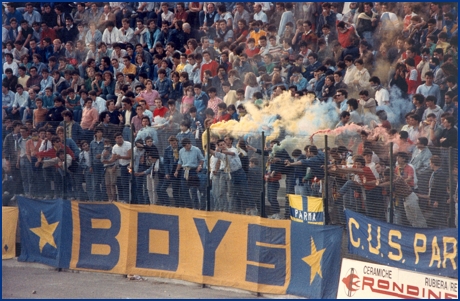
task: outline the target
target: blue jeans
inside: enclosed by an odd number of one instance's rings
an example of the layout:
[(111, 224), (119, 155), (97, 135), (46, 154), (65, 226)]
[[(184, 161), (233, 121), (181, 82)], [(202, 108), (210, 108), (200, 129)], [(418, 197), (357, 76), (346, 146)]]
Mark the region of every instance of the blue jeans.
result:
[(93, 179), (94, 195), (95, 201), (103, 201), (107, 200), (106, 189), (104, 174), (104, 168), (102, 164), (95, 164), (91, 167), (93, 167)]
[(89, 168), (84, 171), (84, 176), (86, 185), (86, 189), (90, 201), (94, 201), (96, 200), (95, 198), (94, 179), (94, 174), (90, 172)]
[(358, 211), (357, 204), (354, 198), (353, 191), (354, 182), (350, 180), (348, 180), (339, 190), (340, 195), (343, 197), (344, 207), (351, 210), (356, 212)]
[(132, 135), (131, 131), (131, 127), (124, 126), (126, 127), (123, 127), (122, 135), (124, 140), (127, 141), (131, 141), (131, 137)]
[(280, 187), (279, 181), (275, 181), (273, 182), (267, 182), (267, 196), (268, 200), (271, 205), (272, 209), (272, 214), (279, 213), (280, 213), (280, 209), (279, 204), (277, 198), (277, 194)]
[[(182, 168), (180, 174), (179, 172), (179, 176), (181, 179), (181, 201), (182, 205), (188, 208), (198, 209), (199, 202), (197, 192), (198, 194), (198, 186), (196, 186), (190, 185), (189, 181), (187, 181), (184, 177), (184, 171)], [(197, 174), (196, 169), (191, 169), (189, 172), (189, 178), (192, 177), (197, 177)]]
[(367, 31), (363, 32), (363, 38), (369, 43), (370, 47), (373, 47), (373, 33), (370, 31)]
[(134, 177), (134, 182), (133, 186), (134, 190), (134, 196), (135, 196), (132, 202), (134, 204), (149, 204), (150, 202), (148, 197), (147, 184), (146, 179), (146, 175), (142, 176), (140, 176)]
[(169, 196), (167, 192), (167, 188), (171, 185), (173, 194), (174, 204), (177, 207), (179, 207), (181, 194), (180, 196), (181, 190), (181, 180), (179, 177), (177, 178), (172, 175), (171, 174), (169, 179), (166, 179), (164, 175), (159, 174), (159, 182), (157, 187), (157, 193), (159, 205), (163, 205), (170, 206), (171, 204), (170, 203)]
[(249, 195), (248, 188), (247, 179), (246, 174), (242, 168), (241, 168), (236, 171), (231, 172), (231, 176), (232, 190), (231, 189), (232, 196), (231, 200), (234, 201), (232, 205), (235, 212), (240, 212), (242, 208), (242, 204), (243, 200), (246, 200)]
[(120, 171), (120, 177), (117, 178), (117, 186), (119, 198), (120, 201), (124, 201), (128, 204), (130, 199), (129, 196), (129, 192), (130, 174), (128, 171), (128, 165), (122, 166), (124, 165), (119, 165)]
[(79, 123), (81, 122), (82, 114), (82, 110), (80, 109), (75, 110), (71, 111), (73, 112), (73, 118), (75, 122)]
[(20, 169), (22, 180), (23, 187), (25, 195), (26, 194), (30, 194), (31, 192), (31, 188), (33, 180), (34, 181), (32, 176), (33, 176), (32, 166), (27, 157), (28, 156), (25, 156), (20, 158)]

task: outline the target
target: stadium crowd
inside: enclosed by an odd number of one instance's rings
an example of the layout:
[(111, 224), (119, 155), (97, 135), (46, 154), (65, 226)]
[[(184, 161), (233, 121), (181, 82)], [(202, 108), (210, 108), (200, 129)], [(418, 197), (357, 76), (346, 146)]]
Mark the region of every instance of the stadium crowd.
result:
[[(207, 176), (212, 180), (212, 210), (258, 215), (261, 191), (265, 180), (272, 218), (281, 218), (278, 193), (282, 176), (286, 175), (286, 192), (320, 197), (325, 152), (330, 160), (329, 172), (334, 180), (331, 191), (338, 223), (343, 221), (343, 208), (349, 208), (378, 219), (387, 220), (389, 175), (388, 141), (394, 141), (395, 171), (395, 223), (422, 227), (446, 227), (450, 203), (448, 177), (448, 148), (457, 148), (457, 122), (458, 100), (457, 3), (313, 2), (253, 2), (155, 2), (57, 3), (4, 3), (2, 14), (2, 83), (3, 191), (11, 196), (20, 194), (43, 198), (64, 197), (80, 200), (129, 202), (205, 209)], [(212, 124), (251, 118), (244, 105), (251, 103), (262, 108), (282, 94), (288, 94), (293, 102), (308, 95), (314, 103), (336, 105), (336, 144), (326, 151), (305, 140), (306, 147), (289, 153), (278, 147), (284, 140), (281, 136), (264, 149), (232, 135), (220, 136), (211, 131), (209, 172), (206, 151), (206, 134)], [(339, 130), (351, 125), (361, 126), (357, 136)], [(267, 172), (264, 179), (261, 167), (261, 154), (268, 157)], [(390, 119), (391, 111), (401, 115)], [(168, 187), (172, 187), (172, 199), (168, 195)]]

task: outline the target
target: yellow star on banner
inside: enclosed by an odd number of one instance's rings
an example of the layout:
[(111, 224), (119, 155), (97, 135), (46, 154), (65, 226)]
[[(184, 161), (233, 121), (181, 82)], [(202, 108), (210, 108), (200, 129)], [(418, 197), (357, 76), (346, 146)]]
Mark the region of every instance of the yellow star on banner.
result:
[(40, 237), (39, 244), (40, 252), (42, 252), (43, 248), (47, 243), (55, 248), (57, 248), (53, 235), (59, 223), (60, 222), (56, 222), (52, 224), (49, 224), (42, 210), (41, 215), (41, 226), (39, 227), (34, 228), (30, 228), (30, 232), (31, 231), (35, 234)]
[(316, 246), (312, 236), (311, 239), (311, 253), (310, 255), (303, 258), (301, 259), (309, 265), (311, 269), (310, 274), (310, 283), (311, 285), (317, 273), (322, 279), (321, 260), (323, 255), (326, 249), (322, 249), (318, 251), (316, 250)]

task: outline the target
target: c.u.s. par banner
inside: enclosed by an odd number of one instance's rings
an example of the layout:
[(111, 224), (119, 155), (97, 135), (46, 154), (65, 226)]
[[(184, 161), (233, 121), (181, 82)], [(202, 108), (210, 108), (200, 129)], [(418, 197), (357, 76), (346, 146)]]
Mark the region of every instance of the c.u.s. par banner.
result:
[(261, 293), (292, 294), (313, 298), (336, 298), (340, 266), (340, 254), (342, 231), (340, 227), (311, 225), (285, 220), (274, 220), (251, 216), (149, 205), (132, 205), (117, 203), (86, 203), (61, 200), (37, 201), (18, 196), (22, 245), (20, 261), (39, 262), (58, 267), (80, 270), (172, 278), (206, 284), (233, 287)]
[(387, 223), (372, 219), (358, 213), (349, 210), (345, 210), (348, 228), (348, 249), (349, 253), (361, 256), (382, 264), (425, 273), (456, 278), (458, 278), (458, 233), (456, 228), (439, 229), (417, 228), (406, 227)]

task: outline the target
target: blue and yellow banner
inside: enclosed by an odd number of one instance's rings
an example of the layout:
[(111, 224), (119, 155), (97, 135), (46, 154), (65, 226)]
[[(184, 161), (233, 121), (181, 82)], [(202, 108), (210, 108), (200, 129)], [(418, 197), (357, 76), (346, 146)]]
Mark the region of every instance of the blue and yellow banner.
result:
[(72, 216), (70, 202), (62, 199), (54, 200), (35, 200), (31, 201), (23, 197), (17, 197), (18, 202), (20, 226), (21, 248), (21, 253), (18, 259), (20, 261), (38, 262), (55, 267), (68, 268), (70, 260), (70, 253), (72, 241)]
[(298, 222), (311, 224), (324, 225), (325, 221), (324, 216), (323, 200), (319, 197), (315, 197), (298, 195), (288, 194), (290, 207), (290, 212), (291, 220)]
[[(288, 294), (304, 296), (311, 299), (335, 299), (337, 295), (341, 262), (341, 245), (343, 228), (335, 226), (320, 226), (304, 224), (296, 222), (291, 222), (291, 260), (292, 264), (291, 273), (291, 280), (287, 292)], [(305, 287), (309, 287), (308, 294), (303, 293)]]
[(261, 293), (283, 294), (290, 293), (311, 298), (334, 297), (337, 292), (340, 262), (341, 230), (337, 227), (326, 227), (282, 220), (273, 220), (227, 213), (199, 211), (190, 209), (113, 203), (90, 203), (63, 201), (37, 201), (19, 197), (21, 236), (24, 246), (19, 260), (40, 262), (59, 267), (80, 270), (172, 278), (206, 284), (233, 287)]
[(355, 254), (386, 265), (432, 274), (456, 278), (458, 278), (458, 233), (456, 228), (442, 229), (411, 228), (387, 223), (372, 219), (360, 214), (349, 210), (345, 210), (347, 221), (349, 236), (348, 250), (350, 254)]
[(14, 258), (16, 251), (16, 235), (18, 220), (18, 208), (14, 207), (10, 207), (2, 206), (2, 259), (7, 259)]

